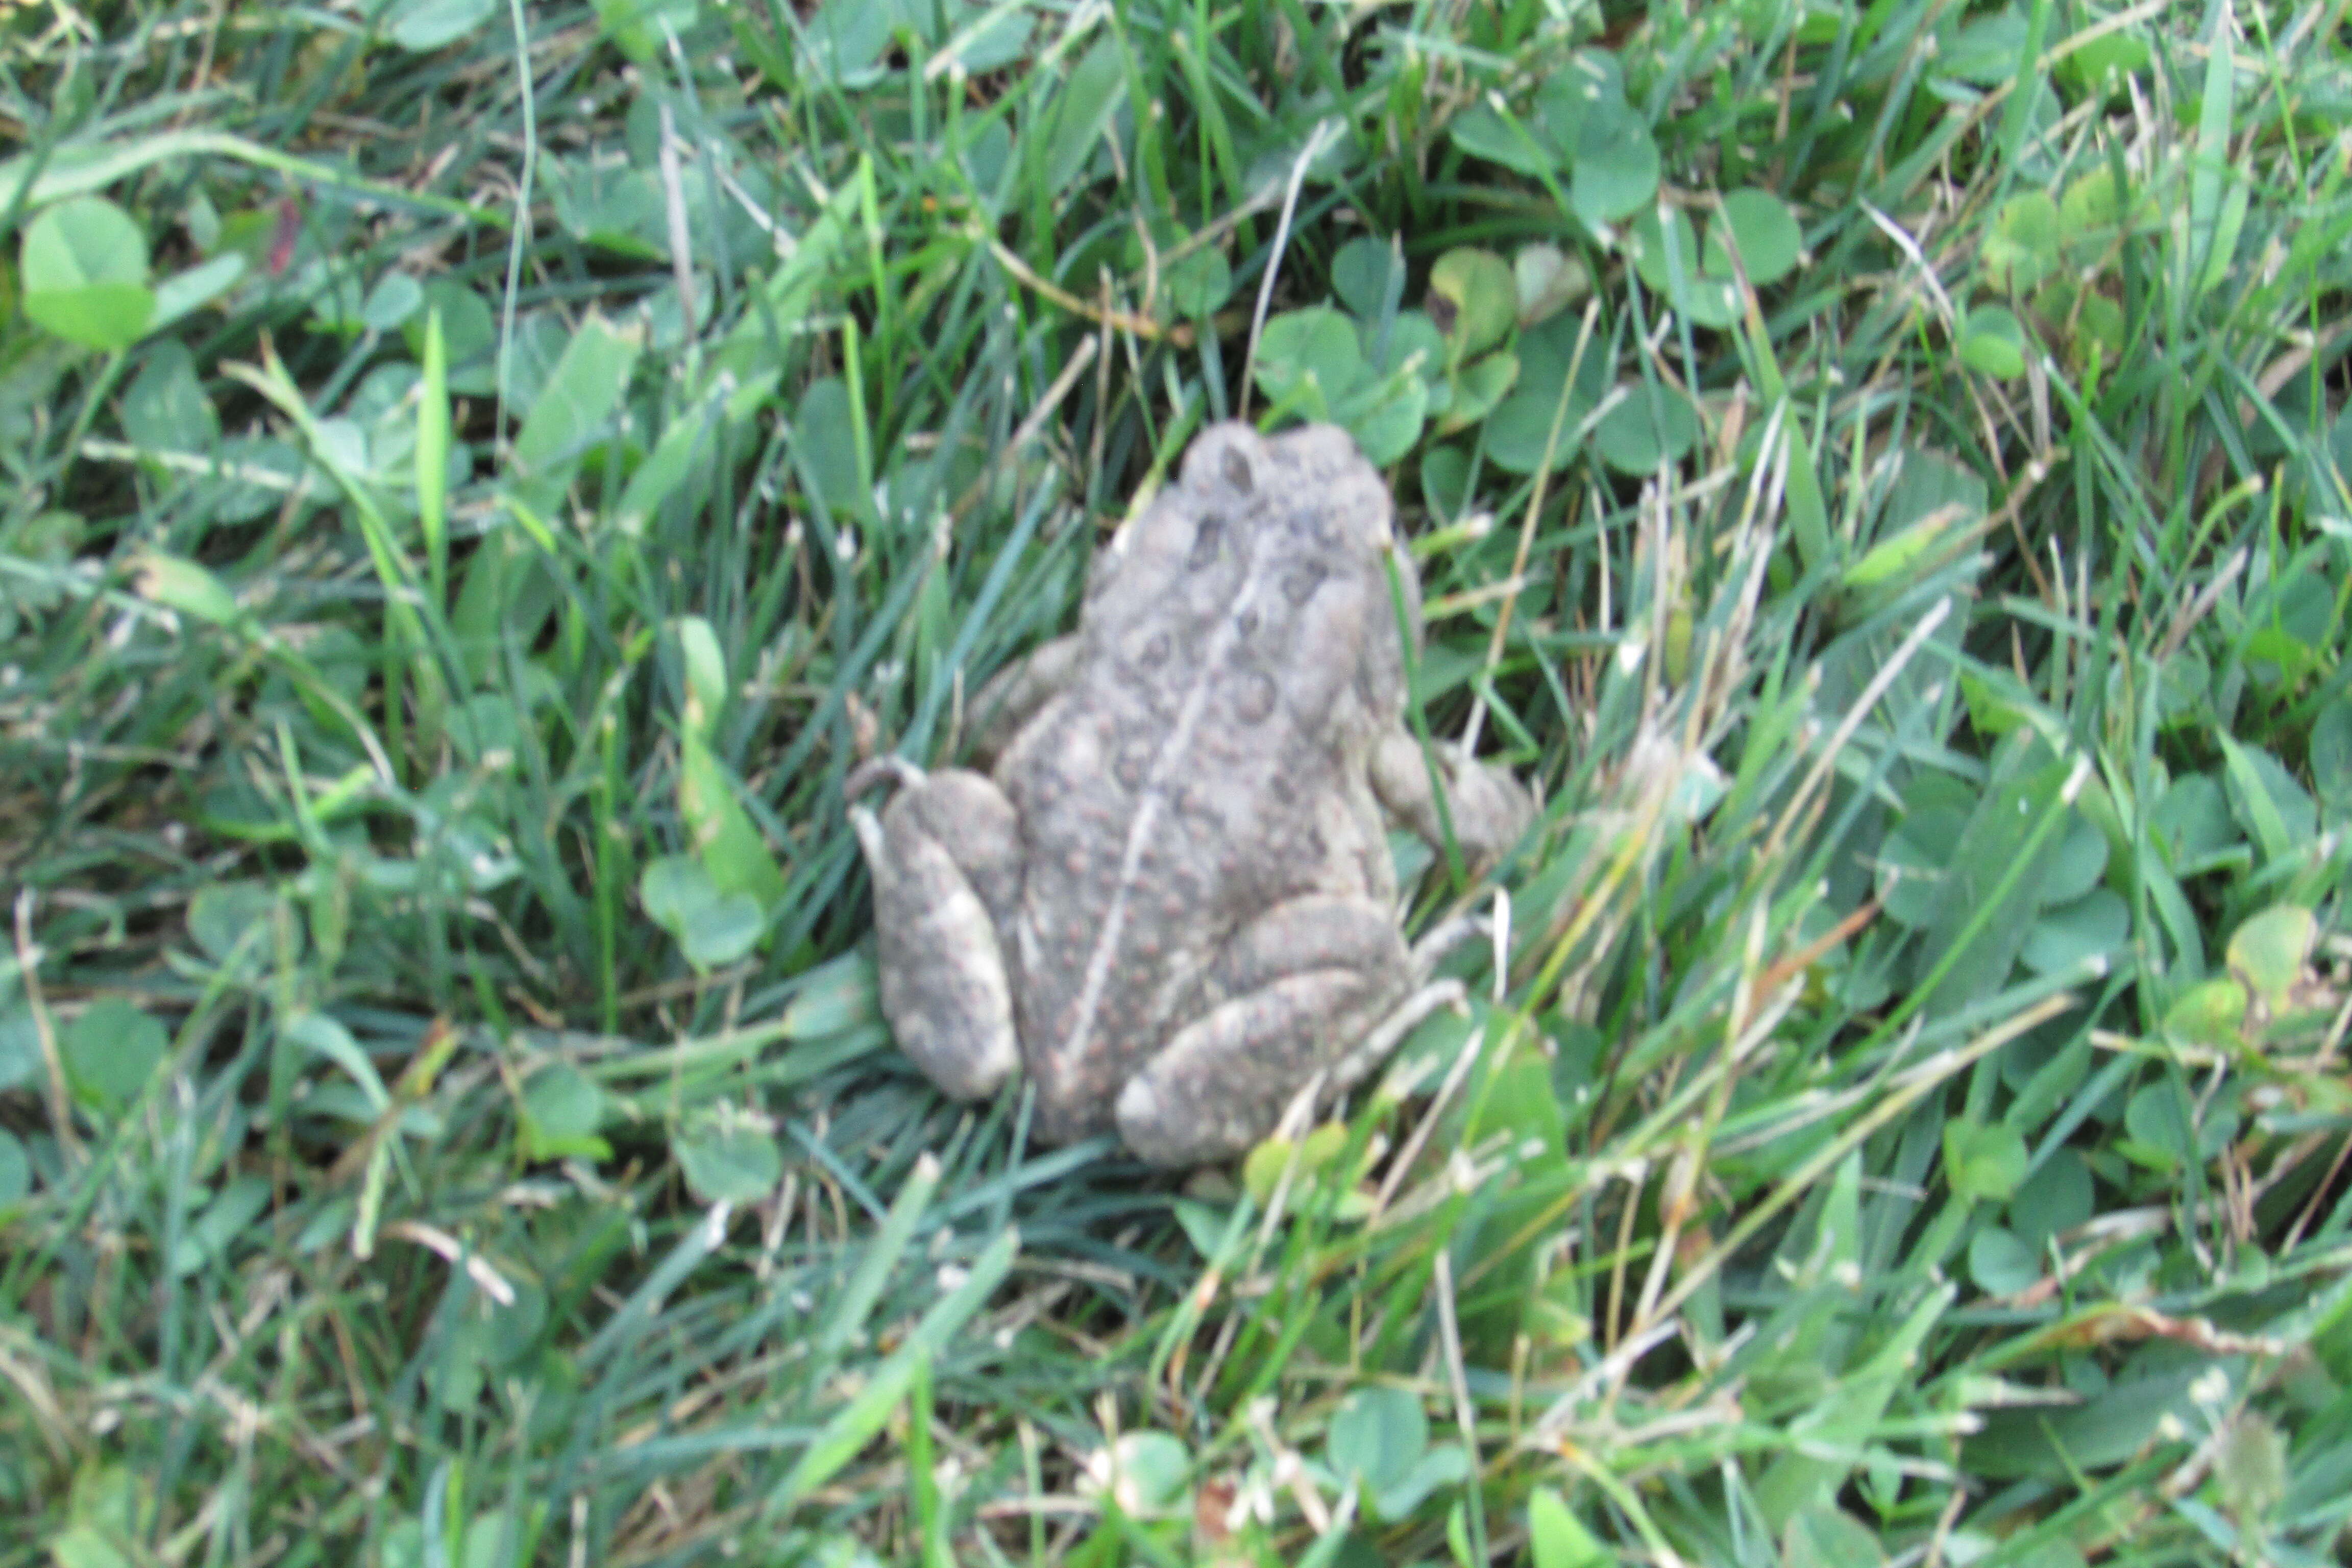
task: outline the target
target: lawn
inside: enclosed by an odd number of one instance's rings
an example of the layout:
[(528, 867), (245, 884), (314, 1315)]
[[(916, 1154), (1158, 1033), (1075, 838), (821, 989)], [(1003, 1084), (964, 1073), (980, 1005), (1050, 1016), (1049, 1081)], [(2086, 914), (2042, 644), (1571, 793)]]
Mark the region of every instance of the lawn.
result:
[[(13, 0), (0, 6), (0, 1566), (1134, 1563), (2012, 1568), (2343, 1563), (2352, 1547), (2352, 31), (2344, 5), (1605, 0)], [(861, 761), (961, 756), (982, 680), (1072, 624), (1092, 555), (1213, 421), (1339, 423), (1386, 478), (1426, 597), (1410, 726), (1530, 781), (1543, 809), (1498, 866), (1395, 837), (1409, 937), (1472, 918), (1446, 999), (1345, 1102), (1228, 1166), (1169, 1176), (1095, 1142), (1035, 1144), (1021, 1090), (960, 1106), (897, 1051), (877, 1005), (870, 894), (842, 788)]]

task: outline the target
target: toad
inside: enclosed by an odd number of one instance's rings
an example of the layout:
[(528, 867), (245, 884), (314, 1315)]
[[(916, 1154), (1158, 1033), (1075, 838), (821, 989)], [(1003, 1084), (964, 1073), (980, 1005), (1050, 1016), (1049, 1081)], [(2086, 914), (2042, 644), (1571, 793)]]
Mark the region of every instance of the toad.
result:
[[(881, 1005), (902, 1048), (943, 1091), (984, 1099), (1022, 1070), (1034, 1086), (1034, 1131), (1057, 1143), (1115, 1129), (1129, 1151), (1160, 1167), (1199, 1165), (1244, 1150), (1271, 1131), (1289, 1100), (1322, 1069), (1349, 1057), (1420, 980), (1401, 931), (1389, 818), (1440, 843), (1441, 819), (1424, 752), (1404, 728), (1406, 636), (1420, 637), (1419, 590), (1381, 477), (1340, 428), (1316, 425), (1268, 438), (1228, 422), (1197, 437), (1170, 485), (1097, 552), (1076, 633), (1044, 646), (982, 691), (981, 770), (922, 771), (894, 758), (866, 765), (850, 782), (852, 798), (887, 777), (900, 785), (880, 813), (855, 804), (850, 814), (874, 884)], [(1453, 758), (1439, 762), (1454, 841), (1473, 862), (1492, 862), (1515, 843), (1533, 812), (1528, 791), (1497, 768)], [(1408, 614), (1402, 635), (1386, 561), (1394, 563)]]

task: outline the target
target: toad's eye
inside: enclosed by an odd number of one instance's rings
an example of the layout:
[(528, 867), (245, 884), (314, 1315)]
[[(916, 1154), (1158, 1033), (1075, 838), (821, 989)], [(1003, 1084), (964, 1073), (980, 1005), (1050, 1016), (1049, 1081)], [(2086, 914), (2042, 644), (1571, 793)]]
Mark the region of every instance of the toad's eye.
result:
[(1297, 567), (1284, 574), (1279, 583), (1280, 593), (1294, 605), (1300, 605), (1312, 596), (1324, 579), (1325, 574), (1321, 568), (1310, 564)]
[(1246, 495), (1254, 490), (1254, 477), (1247, 458), (1239, 451), (1228, 447), (1223, 457), (1223, 470), (1227, 482), (1235, 489)]
[(1202, 518), (1187, 558), (1188, 568), (1195, 571), (1202, 569), (1213, 563), (1218, 554), (1225, 531), (1224, 519), (1213, 513)]

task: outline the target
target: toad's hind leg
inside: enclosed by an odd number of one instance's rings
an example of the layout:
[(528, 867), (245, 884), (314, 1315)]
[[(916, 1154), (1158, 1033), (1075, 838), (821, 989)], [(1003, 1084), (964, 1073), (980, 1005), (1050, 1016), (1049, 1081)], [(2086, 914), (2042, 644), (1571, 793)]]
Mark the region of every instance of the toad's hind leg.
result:
[(1317, 896), (1279, 904), (1234, 936), (1218, 961), (1212, 991), (1222, 999), (1176, 1033), (1124, 1088), (1117, 1104), (1117, 1121), (1127, 1147), (1151, 1164), (1176, 1167), (1213, 1161), (1245, 1150), (1272, 1131), (1286, 1104), (1318, 1069), (1340, 1060), (1411, 986), (1411, 963), (1390, 910), (1370, 900)]
[(1021, 862), (1015, 812), (991, 780), (965, 770), (944, 770), (927, 776), (905, 768), (906, 784), (879, 815), (859, 805), (849, 813), (874, 884), (880, 1003), (902, 1049), (942, 1090), (959, 1099), (986, 1099), (1013, 1074), (1021, 1065), (1001, 932), (1018, 892)]

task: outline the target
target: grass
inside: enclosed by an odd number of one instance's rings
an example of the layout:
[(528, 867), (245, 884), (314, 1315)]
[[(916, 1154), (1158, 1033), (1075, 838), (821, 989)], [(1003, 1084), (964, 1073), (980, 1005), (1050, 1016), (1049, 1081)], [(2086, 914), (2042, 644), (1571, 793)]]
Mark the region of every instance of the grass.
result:
[[(2343, 5), (1460, 5), (419, 0), (303, 6), (52, 2), (0, 6), (0, 861), (11, 896), (0, 983), (0, 1564), (1480, 1562), (1975, 1566), (2341, 1561), (2352, 1468), (2347, 826), (2352, 820), (2348, 33)], [(1447, 965), (1465, 989), (1329, 1126), (1178, 1183), (1095, 1146), (1029, 1148), (1018, 1098), (967, 1110), (929, 1090), (878, 1023), (843, 775), (875, 751), (950, 756), (975, 683), (1070, 620), (1091, 547), (1208, 419), (1342, 420), (1391, 475), (1430, 601), (1413, 720), (1540, 783), (1544, 820), (1487, 880), (1405, 847), (1412, 931), (1473, 910), (1493, 928)]]

